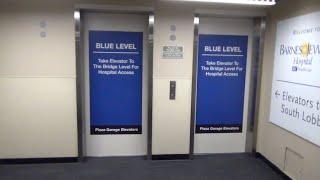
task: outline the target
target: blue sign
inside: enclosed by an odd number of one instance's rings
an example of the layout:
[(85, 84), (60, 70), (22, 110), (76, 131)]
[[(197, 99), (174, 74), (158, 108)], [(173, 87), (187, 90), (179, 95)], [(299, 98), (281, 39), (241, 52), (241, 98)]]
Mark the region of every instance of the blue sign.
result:
[(89, 31), (89, 50), (90, 92), (90, 120), (91, 134), (142, 134), (142, 74), (143, 52), (143, 33), (141, 32), (98, 31)]
[(197, 98), (196, 111), (196, 133), (237, 133), (242, 132), (244, 99), (247, 54), (248, 36), (220, 35), (199, 35), (198, 54)]

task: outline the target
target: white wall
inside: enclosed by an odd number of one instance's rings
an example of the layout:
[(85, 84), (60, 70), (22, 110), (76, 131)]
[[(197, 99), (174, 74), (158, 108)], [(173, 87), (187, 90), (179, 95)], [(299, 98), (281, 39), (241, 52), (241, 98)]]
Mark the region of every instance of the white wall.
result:
[[(60, 8), (52, 6), (22, 5), (18, 5), (11, 1), (11, 3), (3, 2), (0, 6), (0, 94), (0, 159), (7, 158), (63, 157), (77, 157), (76, 95), (75, 73), (74, 32), (73, 17), (72, 8)], [(42, 30), (48, 34), (44, 39), (39, 36)], [(43, 21), (47, 24), (47, 28), (40, 28), (40, 22)]]
[[(112, 4), (119, 5), (152, 6), (154, 1), (146, 0), (54, 0), (25, 0), (21, 1), (1, 0), (0, 5), (0, 137), (0, 159), (5, 158), (63, 157), (77, 156), (76, 92), (75, 81), (75, 45), (73, 12), (75, 4), (84, 3), (108, 5)], [(161, 5), (161, 9), (156, 11), (155, 50), (154, 85), (160, 88), (155, 94), (158, 101), (154, 101), (154, 105), (159, 111), (159, 115), (154, 114), (156, 126), (160, 128), (158, 134), (165, 134), (161, 137), (154, 136), (154, 142), (161, 142), (153, 149), (155, 153), (188, 153), (189, 145), (191, 81), (193, 50), (193, 8), (199, 8), (236, 9), (251, 10), (257, 7), (246, 8), (242, 7), (187, 3), (179, 4), (171, 9)], [(168, 39), (169, 31), (169, 24), (177, 24), (177, 43), (185, 46), (185, 58), (178, 62), (160, 59), (159, 50), (161, 45), (170, 43)], [(167, 101), (168, 95), (169, 80), (177, 80), (177, 100), (173, 103)], [(40, 38), (41, 31), (46, 31), (48, 37)], [(40, 28), (40, 21), (46, 22), (47, 28)], [(183, 5), (187, 8), (177, 8)], [(181, 128), (175, 129), (178, 125)]]
[[(0, 159), (12, 158), (69, 157), (74, 157), (78, 156), (77, 141), (76, 93), (75, 54), (75, 47), (74, 18), (73, 13), (75, 4), (81, 3), (127, 5), (148, 5), (153, 4), (149, 1), (141, 0), (120, 1), (114, 0), (57, 0), (53, 1), (49, 0), (26, 0), (22, 1), (0, 0), (0, 61)], [(44, 30), (47, 34), (46, 38), (41, 38), (40, 34)], [(40, 28), (40, 22), (44, 22), (47, 24), (46, 28)]]
[[(190, 121), (192, 78), (193, 46), (193, 36), (194, 32), (193, 15), (193, 10), (189, 8), (170, 7), (164, 7), (155, 10), (154, 41), (153, 92), (153, 110), (152, 133), (152, 155), (171, 154), (189, 154), (190, 134)], [(184, 47), (184, 55), (183, 59), (162, 59), (161, 54), (161, 50), (163, 45), (175, 45)], [(170, 81), (176, 81), (176, 100), (169, 100), (169, 87)], [(168, 38), (172, 34), (176, 34), (176, 40), (172, 41)], [(176, 29), (175, 33), (170, 31), (170, 25), (175, 25)]]
[(317, 146), (269, 122), (269, 116), (272, 81), (272, 76), (274, 60), (274, 52), (276, 33), (276, 23), (281, 20), (300, 15), (306, 14), (311, 12), (320, 11), (320, 1), (316, 0), (298, 0), (294, 1), (288, 0), (281, 0), (276, 7), (273, 8), (269, 11), (267, 21), (266, 37), (263, 61), (262, 82), (259, 115), (257, 145), (257, 151), (264, 155), (268, 159), (287, 174), (295, 179), (312, 180), (316, 180), (320, 179), (320, 173), (319, 169), (320, 165), (320, 147)]

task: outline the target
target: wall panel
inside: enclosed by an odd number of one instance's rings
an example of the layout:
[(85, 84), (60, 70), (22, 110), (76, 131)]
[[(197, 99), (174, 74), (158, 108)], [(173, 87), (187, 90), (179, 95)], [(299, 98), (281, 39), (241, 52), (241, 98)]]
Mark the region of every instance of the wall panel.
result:
[[(269, 122), (270, 101), (271, 97), (272, 78), (272, 74), (274, 63), (274, 51), (276, 32), (276, 23), (281, 20), (313, 12), (320, 10), (320, 2), (316, 0), (298, 0), (293, 2), (289, 0), (281, 0), (277, 5), (268, 12), (266, 33), (263, 63), (262, 78), (260, 102), (258, 132), (257, 151), (261, 153), (277, 166), (290, 176), (296, 179), (311, 180), (317, 180), (320, 176), (319, 168), (320, 156), (320, 148), (317, 146)], [(286, 160), (286, 151), (288, 148), (303, 159), (300, 162), (302, 166), (302, 169), (299, 173), (290, 171), (294, 168), (286, 168), (286, 162), (291, 162), (295, 159)]]
[(0, 134), (0, 159), (11, 158), (16, 158), (71, 157), (77, 156), (77, 150), (76, 111), (75, 80), (72, 78), (0, 78), (0, 113), (1, 117)]

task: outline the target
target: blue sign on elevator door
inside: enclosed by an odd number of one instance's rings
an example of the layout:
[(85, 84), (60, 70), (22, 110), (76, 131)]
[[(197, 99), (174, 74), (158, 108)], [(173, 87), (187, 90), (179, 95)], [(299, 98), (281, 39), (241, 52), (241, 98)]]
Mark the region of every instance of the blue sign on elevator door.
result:
[(198, 56), (197, 96), (196, 113), (196, 133), (237, 133), (242, 132), (243, 116), (245, 81), (247, 56), (248, 36), (220, 35), (199, 35)]
[(89, 31), (89, 50), (90, 92), (90, 122), (91, 134), (142, 134), (142, 74), (143, 52), (143, 33), (141, 32), (98, 31)]

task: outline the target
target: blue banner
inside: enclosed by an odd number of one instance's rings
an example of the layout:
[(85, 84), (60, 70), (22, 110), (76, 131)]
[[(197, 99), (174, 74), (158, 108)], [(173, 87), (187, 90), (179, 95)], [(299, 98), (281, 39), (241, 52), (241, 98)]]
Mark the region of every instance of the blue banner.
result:
[(196, 133), (237, 133), (242, 132), (244, 98), (245, 84), (246, 66), (247, 56), (248, 36), (220, 35), (199, 35), (198, 54), (197, 98), (196, 107)]
[(142, 74), (143, 52), (143, 33), (141, 32), (98, 31), (89, 31), (89, 50), (90, 92), (90, 120), (91, 134), (142, 134)]

